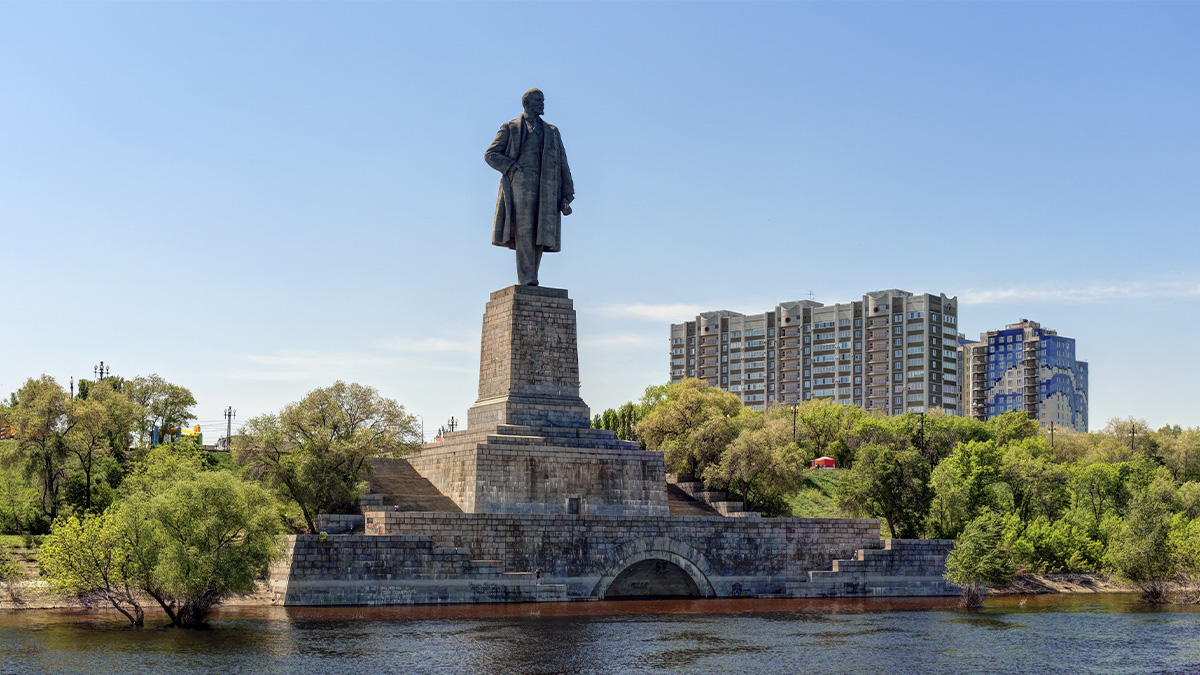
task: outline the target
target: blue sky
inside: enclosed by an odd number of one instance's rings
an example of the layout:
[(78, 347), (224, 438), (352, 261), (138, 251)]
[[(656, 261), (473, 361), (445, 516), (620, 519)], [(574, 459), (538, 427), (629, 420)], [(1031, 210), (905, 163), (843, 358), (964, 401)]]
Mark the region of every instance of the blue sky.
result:
[(429, 434), (451, 414), (462, 419), (476, 395), (480, 321), (487, 294), (516, 281), (512, 252), (488, 245), (498, 176), (481, 158), (500, 124), (520, 113), (519, 94), (535, 85), (547, 93), (546, 118), (561, 129), (577, 187), (575, 213), (564, 221), (564, 251), (543, 260), (542, 283), (569, 289), (579, 315), (582, 394), (595, 412), (638, 396), (645, 386), (667, 380), (667, 325), (717, 307), (755, 313), (808, 295), (832, 304), (884, 287), (960, 296), (960, 326), (970, 336), (1028, 317), (1078, 340), (1078, 355), (1090, 363), (1091, 427), (1129, 414), (1159, 424), (1200, 425), (1200, 356), (1189, 338), (1200, 333), (1200, 217), (1200, 3), (104, 3), (3, 3), (0, 13), (0, 396), (36, 375), (88, 377), (102, 358), (124, 377), (154, 372), (194, 390), (203, 422), (233, 405), (240, 419), (273, 410), (339, 378), (371, 385), (423, 417)]

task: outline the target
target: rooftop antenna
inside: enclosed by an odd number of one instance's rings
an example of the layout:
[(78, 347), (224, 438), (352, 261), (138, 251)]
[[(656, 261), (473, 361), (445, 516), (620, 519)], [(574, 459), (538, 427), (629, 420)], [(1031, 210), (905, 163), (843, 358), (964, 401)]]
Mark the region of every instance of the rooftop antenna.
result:
[(809, 299), (815, 301), (815, 296), (814, 292), (810, 289), (808, 292)]

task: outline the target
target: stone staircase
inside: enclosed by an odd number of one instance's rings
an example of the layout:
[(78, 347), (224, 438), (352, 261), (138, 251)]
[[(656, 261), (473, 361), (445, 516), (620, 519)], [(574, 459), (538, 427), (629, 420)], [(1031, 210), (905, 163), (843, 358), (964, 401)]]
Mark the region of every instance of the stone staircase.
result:
[(668, 506), (672, 517), (685, 516), (693, 516), (712, 517), (723, 515), (707, 504), (695, 499), (681, 489), (675, 484), (667, 483)]
[(851, 560), (834, 560), (830, 571), (808, 571), (806, 581), (785, 582), (785, 591), (790, 597), (805, 598), (933, 596), (950, 596), (959, 594), (959, 589), (944, 579), (945, 558), (953, 547), (955, 540), (912, 540), (891, 539), (883, 541), (883, 547), (876, 549), (859, 549)]
[(762, 513), (745, 510), (744, 502), (729, 500), (726, 492), (709, 490), (700, 482), (674, 474), (666, 474), (669, 493), (672, 486), (695, 501), (707, 505), (720, 516), (739, 518), (760, 518)]
[(361, 502), (365, 511), (373, 508), (377, 510), (382, 507), (387, 510), (402, 511), (437, 512), (462, 513), (461, 508), (451, 499), (442, 494), (433, 484), (416, 472), (406, 459), (375, 458), (368, 460), (375, 473), (369, 478), (368, 494), (364, 495)]
[(638, 446), (636, 442), (617, 439), (611, 431), (601, 429), (541, 427), (501, 424), (481, 430), (469, 429), (448, 433), (443, 440), (425, 444), (425, 451), (437, 451), (443, 444), (448, 447), (463, 444), (485, 443), (492, 446), (545, 447), (563, 447), (585, 449), (637, 450)]

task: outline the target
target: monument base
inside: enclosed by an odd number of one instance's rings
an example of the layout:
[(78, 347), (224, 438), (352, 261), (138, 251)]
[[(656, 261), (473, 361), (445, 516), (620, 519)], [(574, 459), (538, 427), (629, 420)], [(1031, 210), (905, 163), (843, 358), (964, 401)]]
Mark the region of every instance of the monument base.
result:
[(663, 454), (639, 450), (637, 443), (618, 440), (609, 430), (569, 429), (499, 425), (490, 430), (453, 432), (440, 441), (426, 445), (421, 453), (405, 458), (412, 467), (445, 495), (451, 498), (464, 513), (614, 516), (669, 516)]
[(560, 515), (669, 516), (663, 454), (640, 450), (637, 443), (616, 439), (611, 431), (591, 429), (588, 406), (580, 399), (575, 311), (565, 289), (513, 285), (492, 293), (484, 311), (481, 345), (479, 397), (467, 414), (468, 428), (424, 446), (422, 453), (406, 458), (412, 468), (467, 513)]

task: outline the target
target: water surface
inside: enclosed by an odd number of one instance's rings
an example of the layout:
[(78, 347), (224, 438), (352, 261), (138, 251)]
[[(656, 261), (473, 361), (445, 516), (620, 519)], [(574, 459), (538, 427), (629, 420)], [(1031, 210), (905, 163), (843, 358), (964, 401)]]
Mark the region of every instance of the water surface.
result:
[(0, 613), (0, 673), (214, 672), (227, 673), (590, 673), (1049, 673), (1200, 673), (1200, 609), (1192, 607), (1147, 608), (1129, 594), (993, 597), (983, 611), (957, 610), (953, 599), (637, 601), (459, 607), (377, 608), (221, 607), (208, 631), (167, 629), (154, 613), (146, 629), (134, 630), (116, 613), (51, 610)]

